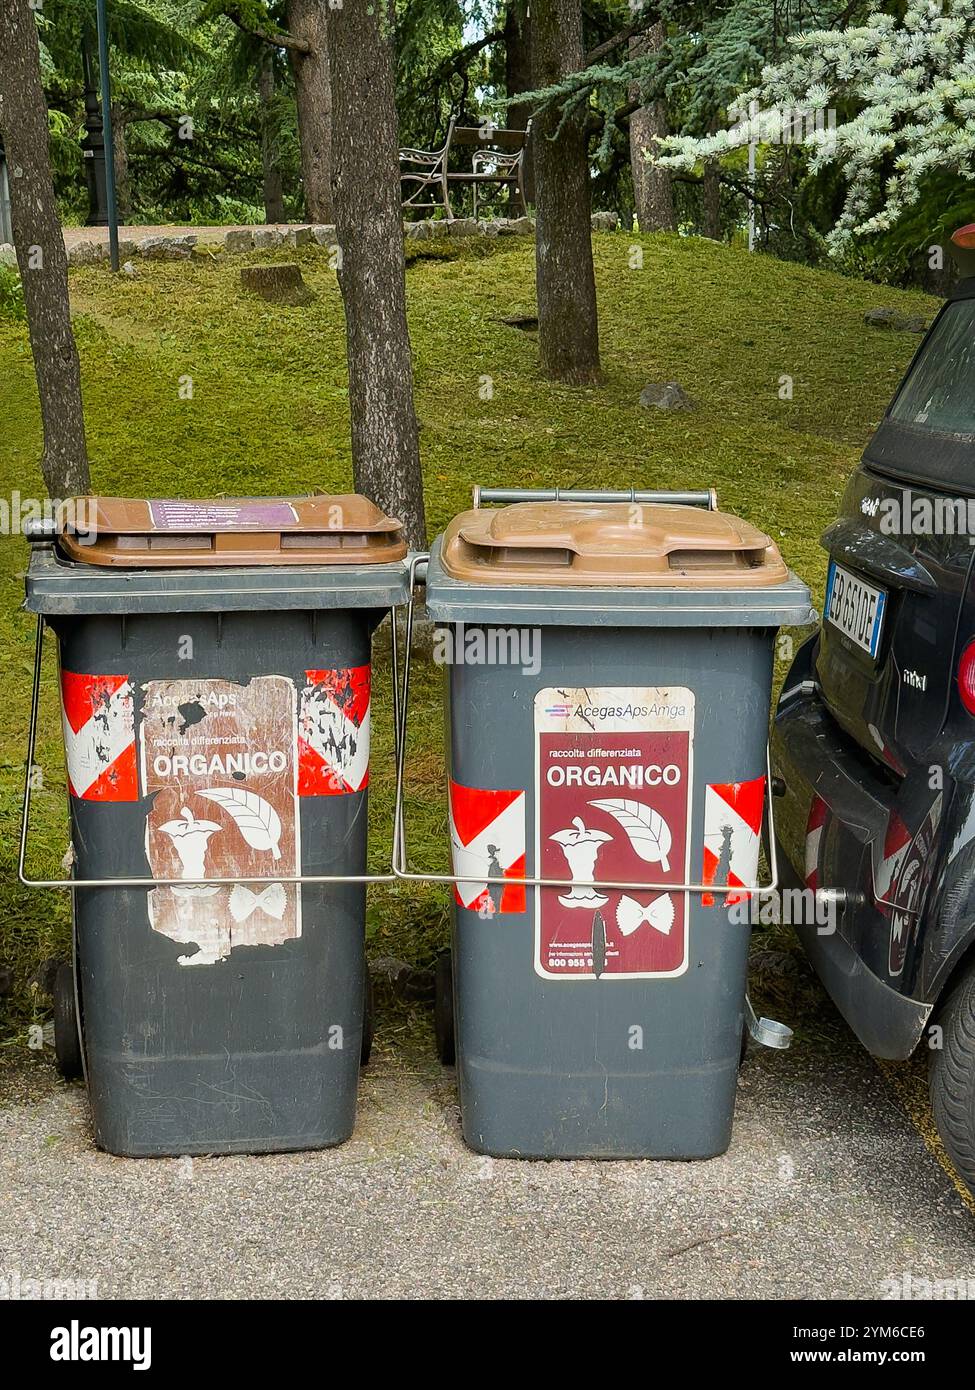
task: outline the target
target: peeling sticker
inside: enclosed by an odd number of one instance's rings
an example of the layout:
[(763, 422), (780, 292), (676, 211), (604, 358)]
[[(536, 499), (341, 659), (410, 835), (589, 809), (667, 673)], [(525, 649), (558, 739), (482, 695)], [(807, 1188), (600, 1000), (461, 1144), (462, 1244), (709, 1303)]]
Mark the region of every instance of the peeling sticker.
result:
[(299, 886), (273, 881), (275, 872), (287, 877), (300, 872), (300, 823), (297, 811), (297, 702), (294, 681), (277, 675), (257, 677), (245, 686), (222, 680), (156, 680), (145, 685), (141, 727), (142, 778), (147, 795), (156, 795), (146, 822), (146, 851), (154, 878), (254, 877), (254, 882), (231, 885), (192, 885), (154, 888), (148, 895), (149, 921), (154, 930), (176, 941), (198, 948), (178, 958), (181, 965), (203, 965), (226, 959), (234, 947), (276, 945), (301, 936), (301, 903)]
[[(902, 866), (912, 840), (912, 835), (897, 811), (892, 809), (889, 814), (888, 821), (882, 846), (875, 841), (872, 846), (873, 889), (875, 900), (886, 900), (892, 884), (897, 882)], [(889, 910), (889, 903), (880, 901), (878, 905), (883, 913)]]
[(888, 971), (891, 978), (898, 978), (903, 972), (908, 946), (917, 929), (922, 897), (933, 870), (943, 803), (942, 793), (938, 792), (930, 806), (924, 819), (912, 838), (904, 856), (898, 859), (892, 885), (886, 894), (895, 906), (890, 912), (891, 922), (888, 956)]
[(367, 788), (370, 740), (370, 701), (371, 667), (367, 664), (358, 667), (306, 671), (307, 683), (301, 694), (298, 735), (299, 761), (298, 791), (301, 796), (341, 795), (360, 791)]
[[(765, 791), (765, 775), (752, 779), (721, 784), (708, 784), (705, 791), (705, 814), (702, 882), (719, 886), (754, 887), (757, 881)], [(749, 898), (748, 894), (705, 894), (701, 896), (703, 906), (731, 906)]]
[(133, 689), (128, 675), (88, 675), (61, 670), (62, 720), (70, 794), (78, 799), (107, 802), (131, 802), (139, 799), (135, 738)]
[(488, 918), (500, 913), (524, 913), (526, 906), (525, 886), (516, 884), (505, 885), (503, 879), (525, 877), (526, 816), (526, 796), (523, 789), (505, 790), (470, 788), (450, 780), (449, 785), (449, 813), (453, 873), (466, 879), (454, 887), (456, 903)]
[(807, 888), (815, 892), (819, 887), (820, 864), (824, 831), (829, 815), (829, 809), (826, 803), (818, 794), (814, 794), (811, 803), (808, 815), (804, 843), (804, 880)]

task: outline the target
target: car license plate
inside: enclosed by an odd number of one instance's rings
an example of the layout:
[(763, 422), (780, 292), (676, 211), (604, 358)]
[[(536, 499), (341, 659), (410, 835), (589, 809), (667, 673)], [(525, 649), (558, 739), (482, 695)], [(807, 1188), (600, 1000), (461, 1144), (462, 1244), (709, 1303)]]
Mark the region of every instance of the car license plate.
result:
[(832, 561), (829, 570), (825, 606), (826, 620), (873, 658), (877, 656), (886, 606), (886, 592), (871, 585)]

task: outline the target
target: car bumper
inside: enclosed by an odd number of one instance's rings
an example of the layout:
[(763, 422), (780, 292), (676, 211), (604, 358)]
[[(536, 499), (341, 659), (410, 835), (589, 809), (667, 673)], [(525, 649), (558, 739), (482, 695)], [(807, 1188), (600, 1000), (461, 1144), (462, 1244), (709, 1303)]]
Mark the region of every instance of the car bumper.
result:
[(820, 892), (832, 889), (839, 897), (828, 924), (820, 924), (812, 912), (797, 914), (796, 931), (819, 976), (848, 1024), (871, 1054), (885, 1058), (906, 1058), (917, 1048), (933, 1004), (910, 996), (918, 917), (907, 919), (892, 913), (882, 879), (885, 846), (890, 843), (890, 826), (896, 824), (902, 791), (840, 730), (818, 696), (811, 668), (813, 640), (798, 655), (779, 703), (772, 735), (772, 767), (779, 781), (775, 808), (776, 838), (782, 887)]

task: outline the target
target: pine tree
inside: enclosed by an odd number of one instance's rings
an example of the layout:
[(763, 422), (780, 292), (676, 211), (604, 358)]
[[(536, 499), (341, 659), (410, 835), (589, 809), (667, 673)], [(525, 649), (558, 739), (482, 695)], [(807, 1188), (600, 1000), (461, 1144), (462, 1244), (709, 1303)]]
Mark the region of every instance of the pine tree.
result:
[(734, 124), (704, 139), (678, 135), (663, 143), (660, 164), (677, 169), (692, 168), (702, 159), (726, 156), (753, 141), (767, 146), (799, 141), (807, 152), (813, 174), (836, 165), (846, 182), (843, 206), (827, 240), (834, 251), (843, 251), (855, 236), (889, 232), (922, 197), (932, 178), (948, 174), (967, 181), (975, 177), (975, 11), (970, 0), (946, 0), (938, 7), (923, 0), (911, 0), (900, 20), (874, 3), (866, 23), (849, 28), (806, 32), (788, 38), (788, 57), (763, 69), (758, 84), (737, 94), (729, 110)]

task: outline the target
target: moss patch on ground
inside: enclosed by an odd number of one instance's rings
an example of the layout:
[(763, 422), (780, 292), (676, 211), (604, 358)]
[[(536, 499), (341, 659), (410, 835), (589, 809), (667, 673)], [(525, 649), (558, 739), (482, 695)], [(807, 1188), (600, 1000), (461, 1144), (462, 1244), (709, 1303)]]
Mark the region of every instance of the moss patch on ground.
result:
[[(520, 237), (412, 258), (407, 277), (430, 536), (470, 502), (472, 485), (717, 488), (721, 504), (767, 529), (821, 601), (825, 564), (817, 539), (835, 513), (844, 483), (915, 347), (917, 337), (867, 328), (862, 314), (881, 304), (930, 317), (938, 301), (694, 239), (594, 235), (605, 383), (595, 389), (566, 389), (539, 377), (535, 337), (500, 320), (535, 313), (533, 242)], [(240, 291), (238, 268), (261, 257), (195, 256), (191, 263), (140, 263), (134, 280), (96, 267), (71, 271), (71, 293), (81, 357), (94, 488), (102, 492), (193, 496), (346, 490), (352, 486), (343, 316), (335, 275), (316, 247), (279, 255), (299, 262), (315, 300), (305, 307), (273, 306)], [(3, 726), (0, 736), (0, 817), (3, 868), (0, 957), (16, 969), (17, 993), (8, 1003), (6, 1029), (21, 1037), (38, 1008), (28, 982), (40, 959), (67, 950), (70, 923), (65, 895), (25, 891), (15, 877), (33, 633), (32, 620), (21, 612), (26, 545), (6, 535), (0, 549)], [(413, 686), (408, 814), (416, 863), (447, 867), (439, 681), (420, 666)], [(25, 325), (0, 317), (3, 430), (0, 442), (0, 496), (39, 497), (40, 427)], [(447, 897), (441, 888), (401, 885), (370, 890), (369, 952), (429, 964), (447, 936)], [(62, 756), (53, 667), (48, 653), (40, 751), (45, 778), (36, 798), (34, 869), (56, 870), (67, 843)], [(388, 656), (379, 653), (371, 808), (374, 863), (387, 855), (393, 800)], [(698, 404), (693, 412), (670, 415), (641, 408), (638, 397), (646, 382), (677, 380)]]

